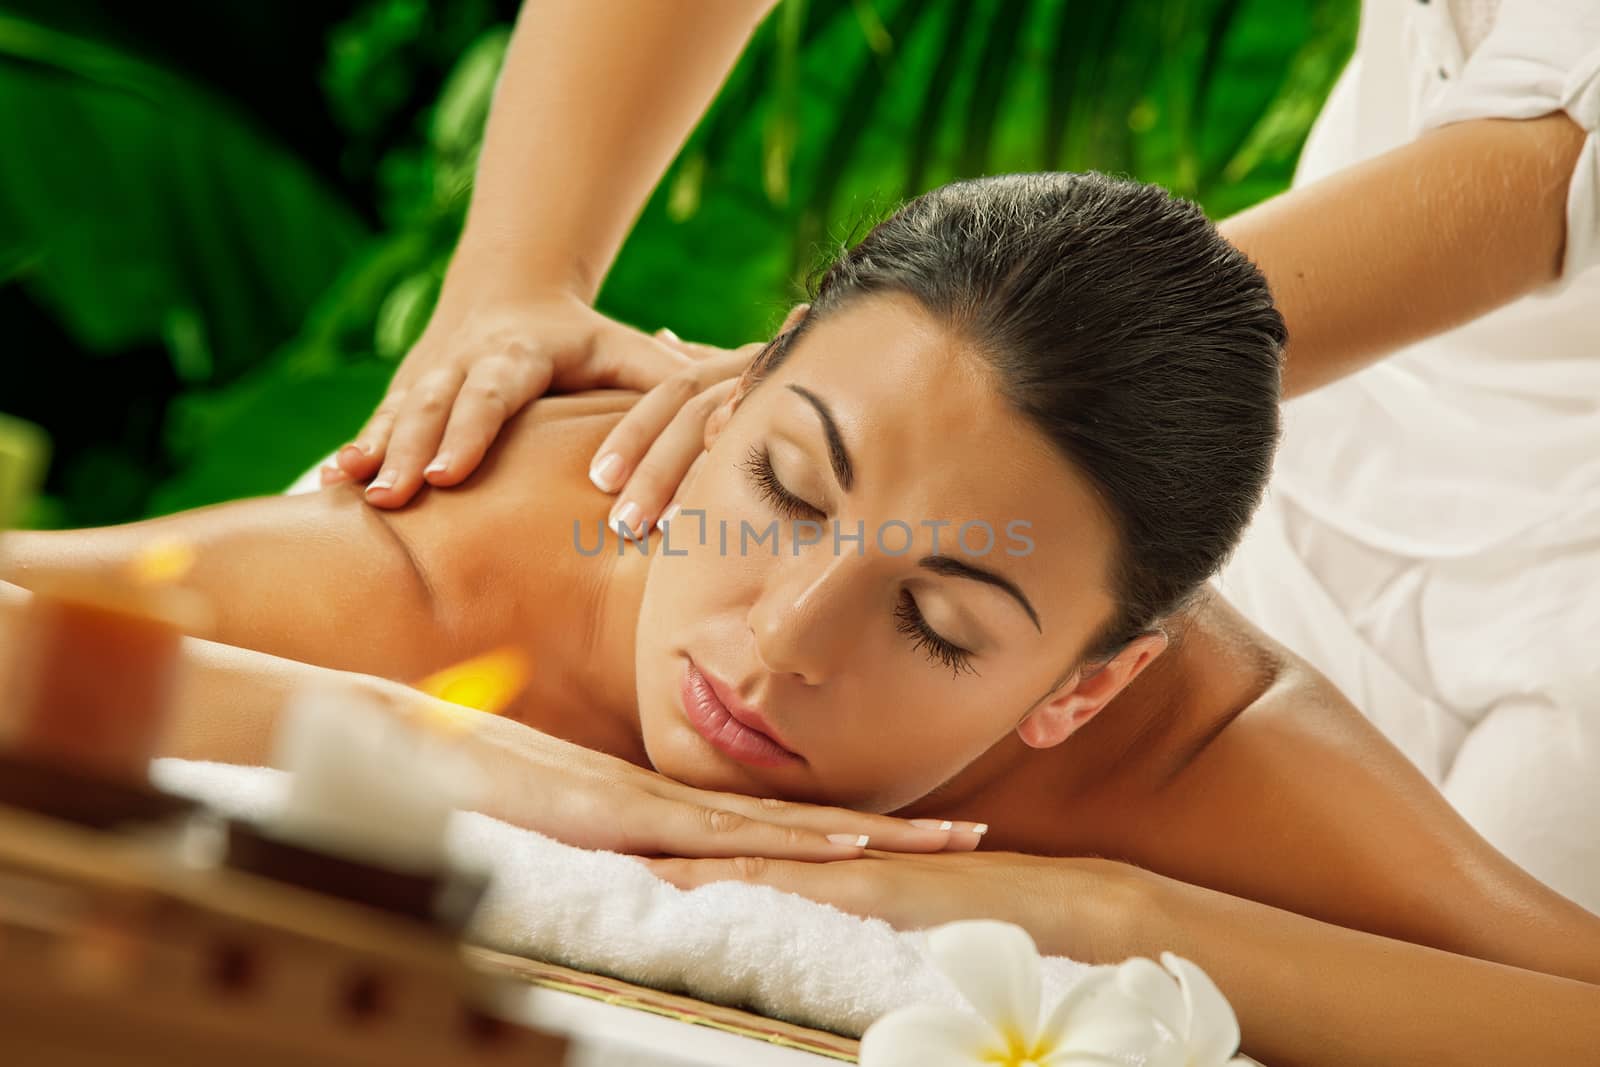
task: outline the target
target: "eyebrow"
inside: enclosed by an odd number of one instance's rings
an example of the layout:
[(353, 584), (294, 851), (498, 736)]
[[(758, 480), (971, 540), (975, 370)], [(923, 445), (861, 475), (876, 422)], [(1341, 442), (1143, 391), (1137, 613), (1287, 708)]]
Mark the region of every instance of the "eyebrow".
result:
[[(1042, 633), (1042, 626), (1036, 611), (1020, 588), (1003, 576), (943, 554), (925, 556), (917, 562), (920, 567), (944, 576), (961, 577), (986, 583), (1002, 590), (1015, 599), (1026, 612), (1037, 630)], [(849, 492), (853, 483), (853, 465), (830, 409), (820, 397), (800, 385), (789, 383), (787, 388), (804, 398), (816, 411), (821, 421), (828, 448), (830, 464), (839, 483), (844, 491)]]
[(805, 399), (816, 411), (821, 421), (827, 444), (830, 464), (842, 489), (847, 493), (852, 489), (854, 475), (852, 460), (829, 408), (818, 396), (801, 386), (791, 383), (786, 387)]
[(966, 578), (986, 583), (1001, 589), (1018, 602), (1027, 613), (1037, 630), (1042, 633), (1042, 626), (1036, 611), (1020, 588), (1003, 576), (978, 567), (951, 556), (938, 554), (924, 557), (917, 562), (919, 566), (941, 575)]

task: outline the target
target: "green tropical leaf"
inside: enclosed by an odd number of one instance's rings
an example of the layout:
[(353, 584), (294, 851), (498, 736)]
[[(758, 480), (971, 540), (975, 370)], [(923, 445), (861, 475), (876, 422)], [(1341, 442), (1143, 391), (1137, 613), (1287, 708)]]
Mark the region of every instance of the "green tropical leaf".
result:
[(0, 14), (0, 136), (9, 160), (0, 169), (0, 246), (26, 248), (32, 261), (16, 277), (86, 350), (110, 353), (168, 336), (174, 315), (201, 328), (183, 333), (190, 340), (203, 334), (208, 359), (196, 361), (193, 345), (176, 355), (181, 374), (214, 373), (225, 380), (259, 361), (291, 334), (364, 234), (356, 215), (301, 163), (210, 92), (107, 46)]
[[(44, 339), (58, 326), (80, 347), (141, 368), (168, 355), (172, 385), (155, 384), (125, 425), (58, 435), (67, 469), (51, 486), (52, 516), (111, 522), (142, 510), (147, 486), (177, 468), (153, 498), (159, 511), (276, 489), (359, 427), (424, 324), (462, 222), (489, 103), (508, 37), (509, 0), (356, 0), (330, 35), (320, 75), (331, 113), (347, 134), (337, 153), (341, 180), (372, 191), (381, 232), (369, 238), (351, 205), (210, 83), (94, 39), (95, 29), (60, 32), (0, 12), (0, 285)], [(902, 199), (953, 178), (1006, 170), (1095, 169), (1125, 172), (1193, 196), (1218, 218), (1284, 188), (1309, 125), (1354, 44), (1358, 0), (1128, 0), (785, 0), (758, 32), (637, 223), (601, 292), (600, 309), (630, 323), (730, 346), (770, 332), (822, 250)], [(305, 25), (295, 5), (259, 5), (250, 18)], [(113, 26), (122, 15), (86, 1), (95, 14), (62, 25)]]
[(350, 439), (381, 398), (392, 368), (376, 362), (339, 364), (309, 372), (286, 352), (220, 392), (187, 396), (176, 418), (211, 423), (206, 446), (182, 471), (156, 488), (150, 499), (149, 514), (163, 514), (233, 498), (281, 492), (313, 463)]

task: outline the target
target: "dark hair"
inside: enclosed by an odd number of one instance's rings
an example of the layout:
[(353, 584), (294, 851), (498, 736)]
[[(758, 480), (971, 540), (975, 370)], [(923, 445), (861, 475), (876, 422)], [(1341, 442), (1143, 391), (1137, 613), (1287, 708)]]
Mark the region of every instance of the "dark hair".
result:
[(1047, 173), (988, 177), (945, 185), (912, 200), (840, 255), (820, 279), (807, 317), (762, 349), (748, 372), (754, 382), (778, 366), (809, 327), (848, 301), (868, 293), (905, 293), (971, 339), (996, 373), (1008, 402), (1032, 421), (1096, 487), (1121, 537), (1112, 579), (1120, 609), (1087, 650), (1090, 659), (1103, 659), (1183, 606), (1223, 563), (1241, 536), (1264, 491), (1279, 430), (1280, 359), (1287, 333), (1264, 278), (1246, 257), (1217, 233), (1199, 207), (1152, 185), (1095, 174)]

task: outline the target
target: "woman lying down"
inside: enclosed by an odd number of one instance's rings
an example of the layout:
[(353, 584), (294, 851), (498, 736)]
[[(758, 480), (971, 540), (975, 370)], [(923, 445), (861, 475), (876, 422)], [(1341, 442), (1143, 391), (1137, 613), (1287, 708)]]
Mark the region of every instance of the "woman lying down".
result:
[(1540, 884), (1489, 847), (1334, 688), (1203, 590), (1260, 500), (1276, 441), (1282, 324), (1260, 274), (1191, 207), (1156, 188), (1091, 175), (1050, 174), (957, 182), (916, 199), (840, 259), (714, 414), (666, 535), (627, 545), (601, 524), (611, 501), (587, 481), (586, 460), (635, 395), (610, 391), (542, 400), (517, 419), (471, 484), (390, 513), (365, 506), (349, 483), (306, 496), (241, 501), (123, 527), (15, 536), (4, 574), (14, 584), (117, 567), (154, 539), (180, 537), (200, 550), (192, 582), (216, 602), (216, 641), (190, 641), (194, 665), (171, 755), (265, 763), (274, 711), (289, 687), (319, 672), (353, 672), (379, 692), (496, 645), (516, 642), (535, 662), (533, 683), (507, 719), (486, 719), (476, 738), (493, 782), (489, 812), (584, 846), (670, 856), (652, 867), (684, 887), (730, 877), (769, 883), (910, 929), (980, 915), (1023, 924), (1045, 951), (1101, 963), (1171, 950), (1205, 967), (1238, 1010), (1246, 1052), (1272, 1064), (1584, 1062), (1600, 1045), (1600, 919)]

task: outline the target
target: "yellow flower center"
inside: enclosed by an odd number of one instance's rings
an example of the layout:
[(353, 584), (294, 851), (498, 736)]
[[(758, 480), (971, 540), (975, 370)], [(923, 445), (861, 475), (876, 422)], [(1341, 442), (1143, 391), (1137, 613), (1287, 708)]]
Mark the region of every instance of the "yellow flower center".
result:
[(1041, 1067), (1043, 1061), (1050, 1051), (1036, 1044), (1032, 1044), (1017, 1031), (1008, 1029), (1003, 1035), (1006, 1043), (1004, 1049), (986, 1051), (981, 1058), (984, 1063), (993, 1064), (997, 1067)]

